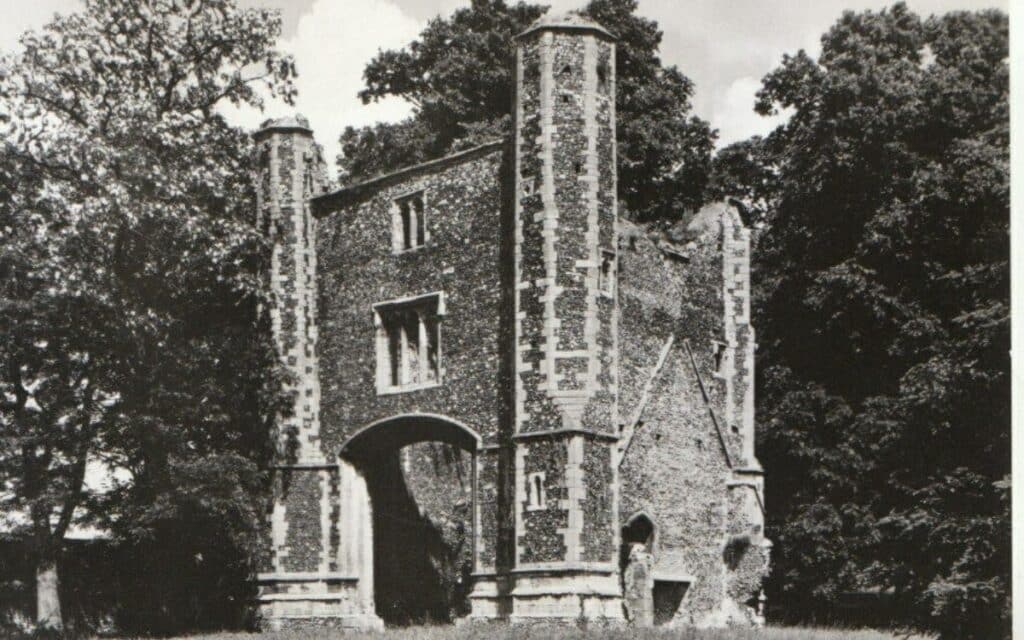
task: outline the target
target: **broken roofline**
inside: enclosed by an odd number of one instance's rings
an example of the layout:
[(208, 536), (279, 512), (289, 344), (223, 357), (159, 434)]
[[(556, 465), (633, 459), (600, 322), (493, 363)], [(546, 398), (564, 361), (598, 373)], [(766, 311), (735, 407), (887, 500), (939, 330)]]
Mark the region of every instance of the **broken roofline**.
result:
[(445, 167), (485, 155), (505, 145), (508, 140), (503, 138), (490, 141), (477, 146), (410, 166), (320, 195), (311, 199), (313, 216), (320, 218), (335, 212), (384, 186), (399, 182), (410, 174), (420, 171), (427, 171)]

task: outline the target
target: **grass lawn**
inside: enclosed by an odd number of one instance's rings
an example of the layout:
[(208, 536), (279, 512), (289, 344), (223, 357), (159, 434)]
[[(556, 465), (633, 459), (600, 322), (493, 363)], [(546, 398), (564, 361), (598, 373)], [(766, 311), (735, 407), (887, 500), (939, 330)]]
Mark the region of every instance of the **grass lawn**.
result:
[[(597, 629), (583, 630), (561, 627), (526, 627), (493, 624), (489, 625), (447, 626), (427, 626), (391, 629), (381, 633), (344, 634), (344, 639), (365, 640), (599, 640), (635, 639), (640, 640), (893, 640), (901, 636), (873, 630), (848, 630), (782, 627), (771, 627), (759, 630), (735, 629), (698, 630), (689, 628), (675, 629)], [(225, 633), (190, 637), (189, 640), (325, 640), (339, 638), (339, 631), (312, 631), (273, 632), (258, 634)]]

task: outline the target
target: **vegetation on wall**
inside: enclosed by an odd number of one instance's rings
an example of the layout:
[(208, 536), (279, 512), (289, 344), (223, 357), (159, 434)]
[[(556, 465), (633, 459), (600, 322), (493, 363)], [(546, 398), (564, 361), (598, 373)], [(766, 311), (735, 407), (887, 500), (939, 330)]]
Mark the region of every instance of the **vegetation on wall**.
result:
[[(618, 34), (618, 170), (623, 212), (636, 220), (673, 222), (708, 198), (737, 197), (748, 224), (759, 228), (753, 279), (759, 337), (758, 450), (767, 471), (769, 534), (775, 542), (769, 597), (779, 620), (827, 620), (842, 592), (869, 591), (895, 598), (904, 623), (961, 639), (1009, 634), (1009, 226), (1007, 17), (1000, 12), (959, 12), (923, 19), (900, 4), (881, 12), (845, 13), (824, 36), (817, 60), (799, 51), (765, 77), (757, 108), (763, 113), (791, 110), (791, 119), (767, 137), (727, 146), (710, 162), (714, 131), (691, 113), (692, 82), (657, 56), (661, 35), (655, 22), (639, 17), (635, 0), (593, 0), (583, 12)], [(21, 52), (0, 58), (0, 514), (36, 568), (40, 627), (58, 632), (63, 621), (58, 592), (64, 535), (77, 521), (105, 526), (132, 560), (124, 590), (136, 599), (121, 621), (125, 629), (166, 632), (238, 623), (247, 598), (272, 416), (285, 407), (266, 326), (256, 311), (266, 292), (257, 277), (267, 249), (248, 221), (254, 207), (249, 180), (250, 140), (217, 112), (221, 103), (260, 105), (256, 86), (291, 100), (293, 62), (276, 50), (281, 20), (271, 11), (238, 9), (232, 0), (86, 0), (84, 10), (24, 36)], [(344, 131), (339, 165), (350, 182), (509, 133), (514, 36), (543, 14), (541, 5), (476, 0), (448, 18), (436, 18), (407, 49), (382, 52), (367, 65), (364, 102), (398, 95), (417, 107), (405, 122)], [(83, 486), (90, 460), (122, 471), (110, 492), (99, 495)]]

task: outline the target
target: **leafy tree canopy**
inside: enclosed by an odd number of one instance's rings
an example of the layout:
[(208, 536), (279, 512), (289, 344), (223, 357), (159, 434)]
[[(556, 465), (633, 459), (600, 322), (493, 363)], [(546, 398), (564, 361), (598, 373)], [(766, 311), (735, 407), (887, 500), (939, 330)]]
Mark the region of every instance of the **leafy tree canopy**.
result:
[(773, 202), (776, 184), (776, 169), (771, 152), (765, 140), (760, 135), (731, 144), (717, 151), (713, 158), (709, 175), (706, 200), (713, 201), (728, 199), (737, 204), (747, 226), (758, 228), (762, 226)]
[[(280, 18), (265, 10), (239, 10), (232, 0), (87, 0), (83, 12), (57, 18), (42, 30), (23, 35), (21, 52), (0, 59), (0, 380), (0, 512), (25, 515), (17, 524), (33, 543), (40, 567), (40, 624), (57, 629), (62, 621), (56, 595), (56, 563), (66, 530), (78, 518), (94, 519), (133, 541), (151, 540), (187, 512), (196, 528), (199, 512), (224, 544), (239, 543), (253, 532), (258, 510), (247, 490), (258, 481), (256, 462), (266, 455), (266, 431), (278, 401), (268, 332), (257, 331), (257, 306), (263, 294), (257, 273), (265, 248), (248, 221), (253, 207), (249, 182), (249, 135), (228, 125), (217, 109), (226, 103), (260, 106), (257, 85), (291, 100), (293, 62), (275, 50)], [(126, 472), (126, 480), (104, 496), (92, 495), (82, 487), (87, 461), (101, 461)], [(180, 549), (197, 549), (204, 544), (179, 525), (173, 537)]]
[(823, 613), (837, 593), (850, 588), (892, 589), (909, 623), (937, 630), (945, 637), (988, 638), (1007, 633), (1010, 535), (1008, 493), (1010, 419), (1008, 21), (1000, 11), (958, 12), (922, 19), (901, 3), (881, 12), (845, 13), (822, 38), (822, 53), (815, 61), (801, 50), (764, 78), (757, 107), (763, 114), (790, 107), (794, 116), (767, 138), (767, 156), (777, 176), (757, 257), (761, 348), (760, 453), (770, 473), (769, 496), (777, 555), (775, 601), (811, 604), (811, 613)]
[[(414, 115), (401, 123), (346, 129), (341, 137), (342, 155), (337, 159), (344, 180), (352, 182), (506, 135), (510, 131), (513, 83), (514, 38), (546, 11), (545, 6), (521, 3), (509, 6), (502, 0), (473, 0), (468, 8), (457, 9), (450, 18), (434, 18), (415, 42), (403, 49), (383, 51), (365, 67), (366, 86), (359, 94), (365, 103), (391, 96), (403, 98), (414, 106)], [(655, 22), (636, 15), (636, 0), (592, 0), (582, 13), (609, 29), (619, 38), (616, 54), (619, 188), (626, 215), (635, 219), (675, 221), (687, 209), (702, 205), (714, 135), (708, 123), (691, 114), (692, 82), (674, 66), (664, 66), (658, 56), (662, 35)]]

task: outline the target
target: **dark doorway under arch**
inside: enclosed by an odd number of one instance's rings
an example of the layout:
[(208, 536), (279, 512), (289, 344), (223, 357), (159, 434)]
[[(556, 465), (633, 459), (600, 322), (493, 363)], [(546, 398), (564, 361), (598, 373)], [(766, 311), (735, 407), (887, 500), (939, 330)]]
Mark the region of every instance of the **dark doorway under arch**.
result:
[(631, 517), (622, 527), (620, 565), (623, 569), (629, 557), (630, 551), (635, 544), (642, 544), (649, 553), (654, 553), (655, 526), (649, 517), (642, 512)]
[(342, 448), (342, 455), (361, 470), (366, 480), (372, 509), (374, 571), (374, 599), (377, 613), (389, 626), (451, 621), (468, 612), (468, 597), (473, 561), (473, 506), (475, 451), (479, 440), (475, 432), (456, 422), (435, 415), (419, 414), (401, 416), (371, 424), (351, 437)]

